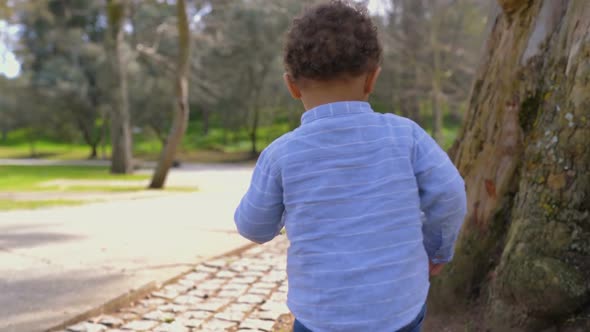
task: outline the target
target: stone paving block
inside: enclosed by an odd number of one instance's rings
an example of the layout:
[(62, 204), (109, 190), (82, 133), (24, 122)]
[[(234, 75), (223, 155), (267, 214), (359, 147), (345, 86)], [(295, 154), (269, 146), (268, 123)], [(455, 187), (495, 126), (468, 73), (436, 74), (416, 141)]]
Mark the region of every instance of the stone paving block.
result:
[(196, 289), (209, 291), (213, 291), (218, 289), (222, 286), (228, 281), (224, 279), (211, 279), (206, 281), (205, 281), (198, 285)]
[(245, 316), (245, 313), (241, 312), (232, 312), (224, 311), (214, 315), (214, 319), (217, 319), (229, 321), (238, 323), (242, 321)]
[(149, 320), (163, 322), (170, 322), (174, 320), (176, 316), (172, 313), (168, 312), (164, 312), (157, 310), (152, 311), (146, 314), (141, 317), (145, 320)]
[(233, 303), (224, 309), (224, 311), (229, 312), (236, 312), (247, 313), (253, 310), (253, 309), (257, 306), (253, 304)]
[(274, 325), (274, 321), (270, 321), (257, 319), (248, 319), (246, 320), (240, 324), (240, 328), (258, 330), (266, 331), (270, 332), (272, 329)]
[(157, 326), (160, 322), (149, 320), (137, 320), (129, 322), (122, 327), (123, 330), (140, 331), (148, 331), (152, 329)]
[(208, 298), (212, 293), (213, 292), (201, 289), (195, 289), (188, 292), (187, 295), (204, 299)]
[(197, 286), (197, 289), (200, 290), (204, 291), (210, 294), (220, 289), (222, 285), (218, 284), (206, 283)]
[(272, 290), (271, 289), (261, 288), (260, 288), (255, 285), (256, 286), (254, 286), (248, 290), (248, 294), (262, 295), (262, 296), (266, 297), (271, 294)]
[(166, 300), (162, 298), (156, 297), (150, 297), (139, 301), (138, 304), (138, 306), (142, 306), (146, 308), (152, 308), (163, 304), (166, 303)]
[(198, 281), (202, 281), (208, 279), (211, 275), (210, 273), (200, 272), (194, 272), (186, 275), (185, 277), (187, 280)]
[(174, 323), (165, 323), (158, 326), (152, 331), (154, 332), (190, 332), (189, 328), (177, 322), (172, 322)]
[(290, 311), (288, 307), (284, 302), (272, 301), (267, 301), (267, 302), (263, 304), (260, 308), (261, 310), (266, 311), (272, 312), (277, 314), (277, 317), (283, 314), (289, 313)]
[(268, 272), (271, 268), (271, 266), (266, 264), (261, 264), (255, 263), (257, 264), (250, 265), (248, 268), (249, 271), (264, 272)]
[(280, 302), (285, 303), (287, 300), (287, 293), (275, 292), (271, 295), (270, 301), (271, 300), (276, 302)]
[(205, 320), (209, 318), (213, 315), (210, 311), (200, 310), (192, 310), (184, 313), (179, 317), (182, 319), (195, 319), (204, 321)]
[(239, 277), (250, 278), (254, 278), (257, 280), (258, 280), (265, 275), (265, 272), (259, 271), (249, 271), (249, 270), (239, 274)]
[(198, 283), (198, 281), (187, 279), (186, 277), (179, 280), (178, 281), (179, 284), (184, 285), (188, 287), (195, 287)]
[(204, 302), (198, 305), (198, 309), (201, 310), (215, 312), (228, 303), (226, 301), (212, 300), (213, 301)]
[(236, 298), (243, 294), (243, 291), (237, 290), (221, 290), (216, 296), (220, 298)]
[(234, 283), (233, 280), (229, 280), (231, 281), (229, 282), (223, 286), (222, 290), (235, 290), (244, 292), (250, 287), (248, 284)]
[(182, 294), (187, 292), (190, 290), (195, 288), (195, 285), (187, 285), (179, 283), (174, 283), (176, 284), (170, 284), (163, 288), (163, 291), (167, 292), (172, 293)]
[(263, 282), (277, 284), (275, 283), (281, 282), (286, 279), (286, 277), (284, 273), (276, 273), (272, 272), (262, 277), (261, 280)]
[(204, 300), (200, 297), (189, 295), (181, 295), (174, 299), (173, 303), (177, 305), (192, 306), (200, 303)]
[(238, 324), (237, 323), (224, 320), (217, 319), (213, 319), (213, 320), (207, 322), (202, 325), (202, 328), (206, 330), (209, 329), (215, 331), (223, 331), (237, 326)]
[(260, 295), (251, 294), (247, 294), (238, 298), (237, 303), (256, 304), (260, 304), (264, 302), (265, 301), (265, 297)]
[(258, 283), (257, 282), (256, 287), (261, 288), (272, 289), (277, 288), (277, 283), (267, 282), (262, 281)]
[(188, 319), (180, 318), (176, 321), (180, 324), (188, 328), (194, 328), (192, 329), (198, 328), (203, 324), (204, 320), (202, 319)]
[(215, 277), (220, 278), (226, 279), (230, 279), (236, 276), (238, 274), (235, 272), (233, 272), (229, 270), (223, 270), (219, 272), (215, 275)]
[(258, 278), (256, 277), (250, 277), (252, 276), (246, 277), (241, 276), (233, 279), (232, 278), (232, 283), (237, 284), (247, 284), (249, 285), (257, 281)]
[(68, 327), (66, 331), (71, 332), (105, 332), (107, 329), (107, 327), (103, 325), (87, 322), (83, 322), (70, 327)]
[(226, 283), (227, 281), (227, 280), (216, 278), (212, 278), (214, 279), (210, 279), (204, 282), (203, 283), (203, 284), (208, 283), (206, 284), (218, 285), (222, 285)]
[(184, 305), (172, 304), (165, 304), (157, 308), (159, 311), (171, 313), (179, 313), (187, 311), (188, 308)]
[(280, 315), (274, 312), (270, 311), (258, 311), (249, 316), (252, 318), (263, 320), (276, 321), (276, 320)]
[(229, 265), (227, 269), (238, 273), (243, 272), (247, 270), (247, 265), (242, 263), (238, 261)]
[(123, 319), (117, 317), (106, 315), (99, 317), (96, 322), (105, 326), (109, 328), (113, 328), (122, 326), (124, 322)]

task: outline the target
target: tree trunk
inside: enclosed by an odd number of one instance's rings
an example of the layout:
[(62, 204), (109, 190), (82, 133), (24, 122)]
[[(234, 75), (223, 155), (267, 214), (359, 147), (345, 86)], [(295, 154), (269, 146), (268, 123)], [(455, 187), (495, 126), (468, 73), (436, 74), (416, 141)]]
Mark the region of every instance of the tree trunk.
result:
[(82, 116), (80, 116), (80, 113), (84, 114), (85, 113), (80, 112), (80, 109), (72, 108), (76, 122), (81, 134), (84, 141), (88, 147), (90, 147), (91, 152), (88, 158), (91, 159), (96, 159), (98, 155), (97, 150), (97, 146), (100, 141), (100, 136), (98, 139), (93, 136), (93, 130), (92, 125), (87, 124)]
[(202, 110), (202, 119), (203, 131), (203, 135), (206, 136), (209, 134), (210, 124), (210, 112), (208, 108), (206, 107), (205, 106)]
[(98, 145), (97, 143), (93, 143), (91, 146), (91, 153), (89, 157), (89, 159), (93, 159), (91, 160), (97, 159), (98, 155)]
[(548, 327), (559, 328), (566, 322), (590, 327), (590, 316), (575, 316), (590, 309), (590, 167), (590, 121), (590, 2), (583, 0), (500, 0), (504, 12), (497, 17), (488, 41), (484, 60), (477, 74), (464, 127), (450, 153), (466, 181), (469, 211), (457, 245), (455, 258), (443, 276), (434, 280), (430, 297), (434, 311), (477, 299), (486, 306), (482, 329), (490, 331), (541, 331)]
[(254, 116), (251, 129), (250, 131), (251, 153), (252, 156), (256, 156), (258, 154), (257, 147), (257, 139), (259, 120), (259, 111), (258, 107), (255, 107), (253, 111), (254, 112)]
[(34, 129), (29, 128), (27, 131), (28, 131), (28, 135), (27, 135), (29, 143), (30, 155), (31, 158), (36, 158), (38, 155), (36, 147), (36, 134), (34, 133)]
[(430, 31), (430, 40), (432, 51), (432, 104), (433, 126), (432, 135), (439, 145), (443, 145), (443, 116), (440, 103), (440, 98), (442, 93), (441, 88), (441, 65), (440, 52), (438, 42), (437, 32), (439, 28), (439, 14), (434, 14), (432, 20), (432, 25)]
[(107, 49), (111, 65), (113, 82), (111, 104), (111, 146), (112, 144), (111, 169), (111, 173), (122, 174), (130, 173), (133, 171), (132, 160), (132, 143), (130, 119), (128, 104), (127, 77), (123, 51), (124, 35), (123, 27), (125, 19), (127, 0), (108, 0), (107, 5), (108, 21), (110, 30), (107, 39)]
[(179, 53), (177, 66), (176, 87), (176, 110), (170, 134), (167, 140), (151, 182), (149, 187), (153, 189), (159, 189), (163, 188), (169, 170), (173, 163), (177, 148), (180, 144), (188, 126), (189, 116), (188, 89), (188, 84), (190, 49), (190, 37), (189, 24), (187, 16), (185, 0), (177, 0), (177, 14), (179, 38)]
[(149, 125), (149, 126), (156, 135), (158, 139), (158, 140), (161, 144), (163, 150), (164, 149), (166, 145), (166, 142), (167, 138), (165, 134), (160, 128), (158, 123), (151, 122)]
[(99, 143), (101, 147), (101, 159), (106, 161), (107, 157), (106, 147), (107, 133), (107, 112), (103, 110), (101, 110), (101, 120), (102, 118), (101, 129), (100, 141)]

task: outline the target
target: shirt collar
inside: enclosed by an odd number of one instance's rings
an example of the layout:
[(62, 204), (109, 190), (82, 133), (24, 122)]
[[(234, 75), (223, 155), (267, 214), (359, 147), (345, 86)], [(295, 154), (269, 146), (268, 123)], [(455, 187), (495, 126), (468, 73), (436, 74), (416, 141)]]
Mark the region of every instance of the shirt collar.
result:
[(304, 124), (314, 121), (318, 119), (323, 118), (338, 116), (349, 114), (365, 113), (369, 113), (373, 112), (372, 108), (368, 102), (356, 101), (345, 101), (341, 102), (337, 102), (325, 104), (318, 106), (307, 111), (303, 114), (301, 119), (301, 123)]

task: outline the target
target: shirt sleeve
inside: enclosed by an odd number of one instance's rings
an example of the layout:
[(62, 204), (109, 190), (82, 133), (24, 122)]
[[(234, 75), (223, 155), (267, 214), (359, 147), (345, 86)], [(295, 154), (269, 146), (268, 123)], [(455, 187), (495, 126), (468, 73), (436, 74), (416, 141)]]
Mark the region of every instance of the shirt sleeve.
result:
[(241, 201), (235, 212), (234, 219), (238, 232), (244, 237), (254, 242), (262, 244), (271, 240), (279, 234), (284, 225), (283, 214), (284, 214), (283, 195), (282, 185), (278, 173), (272, 168), (271, 161), (268, 155), (268, 149), (261, 154), (254, 170), (250, 186), (247, 192)]
[(415, 174), (419, 190), (421, 209), (423, 213), (423, 227), (424, 245), (430, 259), (435, 264), (451, 262), (454, 252), (454, 246), (466, 214), (466, 195), (464, 182), (460, 174), (447, 155), (433, 139), (419, 126), (415, 124), (415, 140), (413, 162)]

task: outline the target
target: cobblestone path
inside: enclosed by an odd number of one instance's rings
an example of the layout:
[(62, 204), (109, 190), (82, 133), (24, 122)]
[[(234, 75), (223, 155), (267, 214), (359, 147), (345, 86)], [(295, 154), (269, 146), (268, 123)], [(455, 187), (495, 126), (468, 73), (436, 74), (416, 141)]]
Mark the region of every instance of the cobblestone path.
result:
[(285, 237), (281, 236), (268, 244), (254, 247), (237, 255), (229, 256), (197, 265), (191, 273), (136, 302), (112, 314), (99, 316), (67, 328), (67, 332), (137, 332), (141, 331), (158, 332), (229, 331), (272, 331), (279, 317), (290, 312), (285, 304), (287, 291), (286, 262), (286, 250), (288, 243)]

